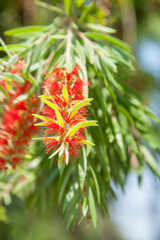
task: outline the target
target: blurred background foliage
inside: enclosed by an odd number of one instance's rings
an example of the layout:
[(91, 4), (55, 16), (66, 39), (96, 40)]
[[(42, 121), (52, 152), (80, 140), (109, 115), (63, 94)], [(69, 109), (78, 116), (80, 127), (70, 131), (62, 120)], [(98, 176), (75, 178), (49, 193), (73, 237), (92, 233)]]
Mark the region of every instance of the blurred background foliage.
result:
[[(95, 0), (96, 4), (103, 10), (101, 13), (105, 18), (105, 24), (117, 29), (117, 37), (123, 40), (131, 45), (134, 51), (134, 55), (139, 59), (136, 64), (137, 71), (130, 74), (129, 78), (125, 76), (120, 76), (125, 80), (127, 84), (131, 86), (143, 95), (143, 97), (145, 104), (149, 104), (153, 94), (154, 90), (158, 91), (160, 87), (158, 79), (160, 80), (159, 75), (155, 76), (149, 67), (143, 67), (143, 63), (141, 62), (140, 47), (142, 43), (149, 41), (155, 44), (159, 44), (160, 40), (160, 0)], [(70, 231), (66, 232), (62, 215), (57, 205), (48, 207), (48, 212), (41, 210), (38, 212), (33, 211), (35, 210), (26, 211), (23, 201), (16, 196), (12, 195), (12, 199), (11, 204), (7, 205), (6, 209), (9, 219), (7, 219), (4, 210), (0, 208), (0, 218), (4, 222), (0, 221), (0, 240), (22, 240), (20, 239), (28, 240), (37, 239), (41, 240), (74, 239), (111, 240), (118, 240), (123, 239), (117, 231), (111, 219), (109, 220), (106, 216), (103, 220), (99, 215), (97, 230), (95, 230), (91, 227), (86, 229), (85, 221), (81, 226), (76, 228), (74, 232)], [(0, 1), (0, 35), (7, 43), (8, 39), (3, 35), (3, 31), (13, 28), (33, 24), (48, 24), (53, 17), (54, 19), (54, 13), (34, 4), (34, 0), (6, 0), (4, 1)], [(60, 0), (48, 0), (47, 2), (55, 5)], [(151, 56), (151, 63), (153, 56)]]

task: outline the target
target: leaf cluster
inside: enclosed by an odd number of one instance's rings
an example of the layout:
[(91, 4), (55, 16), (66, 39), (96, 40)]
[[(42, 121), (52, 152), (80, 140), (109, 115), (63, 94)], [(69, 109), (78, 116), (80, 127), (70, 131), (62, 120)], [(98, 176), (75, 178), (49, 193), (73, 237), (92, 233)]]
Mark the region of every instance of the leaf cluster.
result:
[[(86, 221), (92, 219), (93, 224), (96, 228), (97, 218), (97, 208), (101, 211), (105, 210), (108, 214), (107, 202), (110, 195), (115, 196), (114, 192), (111, 186), (111, 180), (117, 185), (124, 187), (128, 175), (132, 170), (136, 171), (140, 183), (146, 163), (156, 176), (160, 177), (158, 166), (154, 156), (155, 152), (159, 153), (159, 138), (156, 126), (159, 125), (160, 121), (150, 110), (141, 103), (140, 97), (120, 80), (119, 76), (122, 70), (126, 72), (134, 70), (133, 63), (133, 57), (129, 46), (112, 35), (115, 31), (114, 29), (101, 25), (103, 18), (98, 19), (96, 13), (100, 15), (101, 10), (97, 9), (92, 2), (87, 6), (83, 0), (70, 1), (64, 0), (65, 15), (62, 5), (51, 6), (44, 2), (36, 1), (38, 5), (54, 12), (55, 17), (50, 25), (46, 26), (33, 26), (18, 28), (4, 32), (8, 36), (15, 37), (19, 40), (17, 44), (5, 45), (2, 40), (0, 50), (5, 52), (6, 56), (0, 60), (0, 81), (5, 76), (10, 83), (14, 80), (23, 82), (27, 79), (32, 83), (32, 87), (27, 97), (29, 98), (36, 90), (41, 91), (41, 85), (45, 72), (49, 73), (53, 70), (53, 66), (66, 67), (69, 71), (76, 63), (81, 67), (80, 76), (86, 83), (85, 95), (94, 98), (88, 118), (97, 120), (98, 127), (90, 128), (86, 133), (88, 139), (95, 143), (94, 147), (89, 145), (82, 149), (81, 158), (75, 162), (70, 163), (68, 166), (62, 165), (60, 171), (47, 157), (40, 142), (36, 142), (33, 148), (34, 153), (29, 161), (25, 165), (27, 170), (21, 169), (16, 170), (28, 176), (28, 179), (24, 185), (23, 190), (28, 206), (32, 207), (53, 204), (57, 199), (61, 206), (65, 217), (67, 230), (72, 223), (74, 227), (76, 222), (80, 223), (85, 217)], [(10, 74), (4, 70), (10, 67), (16, 63), (19, 57), (22, 57), (26, 63), (23, 72), (23, 80), (18, 76)], [(13, 188), (13, 192), (20, 194), (19, 184), (15, 181)], [(0, 84), (0, 90), (7, 98), (8, 96), (4, 89)], [(43, 97), (43, 101), (47, 101)]]

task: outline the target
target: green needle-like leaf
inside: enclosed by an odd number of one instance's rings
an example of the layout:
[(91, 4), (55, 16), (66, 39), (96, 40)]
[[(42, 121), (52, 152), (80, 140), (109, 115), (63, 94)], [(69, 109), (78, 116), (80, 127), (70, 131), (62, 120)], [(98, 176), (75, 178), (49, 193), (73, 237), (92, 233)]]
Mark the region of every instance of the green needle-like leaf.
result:
[(97, 126), (96, 122), (98, 122), (93, 120), (91, 121), (86, 121), (78, 123), (73, 127), (69, 129), (69, 130), (66, 135), (66, 137), (70, 137), (76, 133), (80, 128), (92, 126)]
[(89, 105), (89, 104), (93, 99), (94, 98), (89, 98), (84, 100), (83, 100), (79, 102), (72, 107), (71, 108), (70, 110), (69, 108), (69, 112), (71, 112), (70, 115), (69, 119), (71, 119), (79, 110), (81, 108), (87, 105)]

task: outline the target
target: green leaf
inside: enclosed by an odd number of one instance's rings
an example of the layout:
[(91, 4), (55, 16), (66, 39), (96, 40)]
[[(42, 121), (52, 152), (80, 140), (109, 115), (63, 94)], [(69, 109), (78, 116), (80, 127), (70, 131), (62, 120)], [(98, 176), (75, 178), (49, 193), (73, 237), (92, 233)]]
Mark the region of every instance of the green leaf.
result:
[(57, 13), (62, 14), (63, 14), (63, 10), (55, 6), (48, 4), (47, 3), (36, 0), (35, 3), (37, 5), (44, 8)]
[(27, 99), (28, 95), (29, 94), (22, 94), (18, 96), (13, 102), (13, 104), (16, 104)]
[(81, 16), (78, 22), (80, 24), (82, 24), (85, 20), (88, 15), (92, 10), (94, 6), (94, 2), (91, 2), (89, 6), (86, 6), (86, 7)]
[(131, 115), (123, 106), (119, 106), (118, 109), (120, 112), (126, 116), (132, 125), (134, 125), (134, 121)]
[(39, 141), (44, 140), (48, 140), (46, 139), (50, 140), (55, 139), (58, 137), (56, 136), (52, 137), (40, 137), (32, 138), (32, 140), (41, 140)]
[(55, 179), (58, 175), (59, 173), (59, 172), (58, 168), (53, 168), (55, 169), (51, 169), (53, 170), (47, 174), (47, 176), (43, 182), (42, 186), (40, 186), (39, 191), (39, 193), (41, 193), (46, 190), (46, 189), (50, 184), (51, 186), (51, 184)]
[(20, 83), (24, 83), (24, 80), (22, 79), (23, 78), (18, 75), (7, 72), (2, 72), (1, 75), (10, 79), (13, 80), (20, 82)]
[[(0, 205), (0, 221), (4, 222), (5, 224), (9, 223), (9, 221), (5, 207), (2, 205)], [(6, 194), (7, 194), (7, 193), (6, 192)]]
[(59, 153), (63, 146), (61, 145), (57, 150), (53, 152), (54, 153), (50, 155), (49, 158), (50, 159), (55, 156), (55, 155)]
[(33, 114), (32, 113), (33, 116), (42, 120), (46, 122), (48, 122), (57, 124), (59, 123), (54, 120), (50, 118), (42, 116), (43, 115)]
[(100, 192), (99, 185), (97, 180), (96, 173), (95, 174), (94, 170), (90, 164), (90, 167), (89, 167), (93, 177), (95, 186), (96, 188), (98, 203), (99, 205), (100, 203)]
[(38, 33), (36, 32), (41, 33), (43, 30), (44, 32), (45, 26), (38, 25), (36, 26), (30, 26), (17, 28), (10, 30), (9, 30), (3, 33), (8, 36), (19, 36), (25, 34), (27, 35), (27, 33), (30, 38), (30, 35), (28, 34)]
[(78, 183), (76, 181), (74, 185), (72, 184), (69, 190), (69, 191), (66, 196), (63, 206), (63, 213), (65, 213), (65, 211), (66, 211), (68, 207), (71, 202), (71, 200), (75, 197), (77, 190), (79, 187)]
[(76, 4), (78, 8), (81, 7), (81, 6), (84, 2), (84, 0), (76, 0)]
[(87, 140), (82, 139), (82, 140), (79, 141), (83, 144), (84, 144), (92, 146), (96, 145), (95, 144)]
[(97, 24), (87, 23), (86, 26), (91, 29), (94, 30), (107, 33), (114, 33), (117, 31), (115, 29), (105, 26)]
[(0, 36), (0, 42), (3, 48), (9, 57), (11, 57), (12, 56), (8, 50), (8, 48), (6, 44), (4, 42)]
[(40, 61), (37, 73), (36, 79), (38, 84), (37, 84), (38, 86), (39, 82), (40, 84), (43, 76), (43, 60), (40, 60)]
[(29, 73), (25, 72), (23, 72), (24, 77), (32, 83), (33, 85), (38, 86), (38, 83), (37, 83), (35, 78)]
[(81, 190), (83, 190), (85, 179), (86, 176), (86, 172), (84, 170), (82, 165), (81, 164), (80, 162), (78, 165), (78, 169), (79, 183)]
[(85, 181), (86, 174), (87, 168), (87, 159), (86, 154), (84, 146), (82, 149), (83, 153), (83, 158), (82, 156), (78, 165), (79, 181), (81, 190), (83, 190), (84, 185)]
[(62, 165), (63, 159), (63, 155), (61, 155), (60, 157), (59, 155), (58, 162), (58, 168), (60, 169)]
[(96, 32), (86, 32), (85, 35), (86, 36), (95, 40), (95, 39), (106, 40), (124, 49), (129, 52), (131, 51), (129, 46), (127, 44), (120, 40), (112, 36)]
[(84, 121), (76, 124), (74, 127), (70, 128), (66, 135), (66, 137), (70, 137), (76, 133), (80, 128), (92, 126), (97, 126), (96, 122), (98, 121), (90, 120), (92, 121)]
[(91, 187), (89, 187), (88, 194), (89, 206), (91, 217), (93, 224), (93, 225), (96, 229), (97, 221), (97, 216), (95, 202), (93, 194)]
[[(24, 51), (28, 46), (27, 44), (11, 44), (6, 46), (9, 53), (12, 52), (10, 53), (14, 52), (12, 53)], [(0, 49), (0, 51), (5, 51), (5, 47), (1, 46)], [(11, 56), (12, 58), (12, 55)]]
[(68, 165), (67, 167), (66, 165), (62, 178), (61, 176), (60, 181), (58, 185), (59, 189), (59, 203), (61, 203), (63, 198), (65, 194), (66, 187), (68, 183), (73, 169), (72, 168), (73, 166), (72, 165)]
[(86, 217), (88, 210), (88, 202), (86, 197), (84, 197), (82, 204), (82, 212), (84, 217)]
[(9, 66), (13, 65), (14, 64), (18, 61), (18, 55), (16, 54), (14, 55), (12, 55), (9, 60), (7, 64)]
[(83, 156), (84, 170), (86, 173), (87, 169), (87, 159), (85, 147), (83, 146), (82, 148)]
[(66, 11), (70, 17), (71, 15), (71, 0), (64, 0), (64, 3)]
[(68, 102), (68, 93), (65, 85), (63, 85), (63, 97), (66, 103)]
[(81, 196), (81, 195), (78, 191), (76, 195), (75, 193), (75, 196), (71, 202), (71, 207), (69, 211), (68, 218), (67, 216), (68, 220), (67, 218), (66, 229), (68, 230), (76, 215), (76, 211), (78, 210), (80, 202)]
[(94, 99), (92, 98), (87, 98), (89, 99), (85, 99), (81, 101), (80, 101), (68, 110), (70, 111), (68, 112), (72, 112), (70, 114), (69, 120), (70, 119), (79, 111), (79, 109), (87, 105), (91, 105), (89, 103)]
[(84, 52), (84, 48), (76, 38), (75, 45), (76, 46), (73, 45), (75, 51), (78, 55), (81, 61), (85, 66), (86, 62), (86, 58)]
[(0, 85), (0, 91), (4, 94), (6, 98), (9, 98), (9, 96), (7, 92), (1, 84)]
[(53, 109), (55, 110), (57, 118), (58, 121), (60, 126), (61, 126), (63, 129), (64, 125), (63, 119), (59, 111), (57, 106), (51, 102), (45, 99), (41, 98), (42, 101), (44, 102)]
[(154, 157), (153, 156), (145, 146), (140, 146), (140, 148), (147, 164), (151, 169), (153, 172), (154, 173), (159, 177), (160, 177), (160, 173), (159, 170), (158, 165)]

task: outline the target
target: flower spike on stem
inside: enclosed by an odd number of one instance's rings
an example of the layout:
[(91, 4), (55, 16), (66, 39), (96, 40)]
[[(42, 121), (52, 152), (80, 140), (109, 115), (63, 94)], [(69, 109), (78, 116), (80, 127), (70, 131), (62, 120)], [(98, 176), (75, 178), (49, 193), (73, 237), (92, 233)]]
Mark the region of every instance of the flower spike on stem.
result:
[[(44, 93), (40, 98), (45, 104), (42, 110), (42, 115), (33, 115), (44, 122), (36, 123), (36, 125), (40, 126), (44, 126), (44, 136), (47, 136), (42, 138), (45, 144), (47, 153), (54, 150), (48, 159), (50, 159), (58, 155), (58, 167), (60, 168), (63, 162), (67, 165), (72, 158), (78, 158), (80, 155), (80, 148), (86, 144), (89, 145), (94, 145), (94, 144), (86, 140), (85, 133), (85, 128), (92, 126), (97, 126), (96, 121), (92, 120), (87, 120), (86, 115), (87, 111), (86, 107), (90, 105), (90, 102), (94, 99), (90, 98), (84, 99), (83, 91), (84, 87), (84, 80), (79, 78), (79, 67), (77, 64), (70, 73), (60, 68), (55, 68), (48, 76), (44, 81), (43, 85)], [(48, 95), (44, 95), (46, 91)]]

